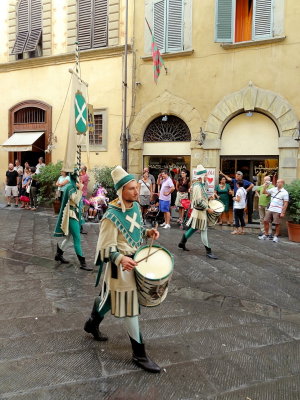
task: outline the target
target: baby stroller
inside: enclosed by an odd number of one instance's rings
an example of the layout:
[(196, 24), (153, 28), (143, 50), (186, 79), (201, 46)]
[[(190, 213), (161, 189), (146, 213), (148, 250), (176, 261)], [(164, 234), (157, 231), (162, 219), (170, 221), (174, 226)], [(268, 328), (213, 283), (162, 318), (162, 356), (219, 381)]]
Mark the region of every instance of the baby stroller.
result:
[(152, 226), (154, 227), (156, 224), (156, 223), (160, 224), (164, 222), (163, 214), (159, 211), (159, 202), (158, 195), (154, 194), (153, 196), (153, 200), (151, 201), (146, 213), (144, 217), (145, 221), (149, 220), (150, 221)]
[(180, 202), (184, 210), (183, 220), (181, 224), (180, 225), (180, 229), (184, 229), (184, 230), (188, 229), (187, 225), (186, 224), (188, 220), (190, 217), (192, 210), (191, 205), (191, 201), (188, 199), (181, 199)]
[(107, 206), (109, 199), (110, 198), (106, 197), (107, 191), (101, 185), (97, 185), (95, 190), (94, 190), (93, 194), (89, 199), (85, 199), (84, 204), (89, 207), (87, 207), (84, 217), (86, 222), (93, 222), (97, 223), (101, 220), (103, 215), (107, 208)]

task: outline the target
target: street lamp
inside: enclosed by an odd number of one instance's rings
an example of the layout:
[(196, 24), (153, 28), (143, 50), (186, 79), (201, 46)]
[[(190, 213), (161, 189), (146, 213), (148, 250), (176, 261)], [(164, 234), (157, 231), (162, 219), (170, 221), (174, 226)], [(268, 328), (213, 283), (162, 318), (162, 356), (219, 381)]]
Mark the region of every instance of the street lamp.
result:
[(298, 124), (298, 128), (296, 132), (296, 137), (294, 137), (294, 140), (298, 142), (300, 142), (300, 121)]

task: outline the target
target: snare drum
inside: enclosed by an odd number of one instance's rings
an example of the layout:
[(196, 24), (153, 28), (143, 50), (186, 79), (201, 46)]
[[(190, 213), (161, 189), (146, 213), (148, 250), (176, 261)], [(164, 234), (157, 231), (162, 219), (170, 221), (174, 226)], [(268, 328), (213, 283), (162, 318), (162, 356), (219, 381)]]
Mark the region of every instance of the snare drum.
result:
[(210, 199), (208, 202), (208, 207), (214, 210), (215, 211), (211, 214), (207, 213), (207, 218), (209, 227), (210, 226), (215, 225), (220, 215), (224, 212), (225, 208), (224, 204), (219, 200), (214, 199)]
[(152, 245), (148, 259), (147, 257), (149, 250), (149, 245), (140, 247), (135, 254), (134, 259), (138, 264), (135, 268), (135, 271), (137, 290), (139, 300), (139, 304), (145, 306), (150, 307), (159, 305), (166, 298), (168, 291), (168, 287), (173, 271), (174, 265), (174, 261), (173, 257), (168, 250), (158, 245)]

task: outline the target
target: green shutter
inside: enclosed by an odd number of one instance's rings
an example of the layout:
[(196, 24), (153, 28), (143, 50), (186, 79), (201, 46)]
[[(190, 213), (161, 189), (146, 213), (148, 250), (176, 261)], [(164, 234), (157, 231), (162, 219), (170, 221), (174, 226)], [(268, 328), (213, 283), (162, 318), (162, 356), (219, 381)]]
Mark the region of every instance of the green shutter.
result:
[(233, 22), (235, 17), (235, 4), (236, 4), (235, 0), (216, 0), (216, 6), (215, 4), (216, 9), (215, 28), (215, 42), (228, 42), (233, 43), (233, 36), (234, 26)]
[(166, 33), (166, 1), (164, 0), (154, 0), (153, 7), (153, 33), (155, 41), (158, 47), (162, 52), (166, 52)]
[(167, 25), (166, 36), (167, 34), (166, 41), (166, 52), (172, 52), (179, 51), (183, 50), (183, 0), (168, 0), (167, 7)]
[(258, 40), (273, 37), (273, 0), (254, 0), (253, 27), (253, 40)]

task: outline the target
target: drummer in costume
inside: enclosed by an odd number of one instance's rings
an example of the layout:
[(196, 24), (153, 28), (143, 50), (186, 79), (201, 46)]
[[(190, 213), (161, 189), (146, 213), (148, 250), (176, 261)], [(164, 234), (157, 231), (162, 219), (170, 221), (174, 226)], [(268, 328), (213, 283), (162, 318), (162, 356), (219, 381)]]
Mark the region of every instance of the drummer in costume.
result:
[(101, 293), (95, 300), (91, 315), (84, 325), (84, 330), (93, 335), (96, 340), (103, 341), (109, 339), (99, 331), (99, 326), (108, 310), (116, 317), (124, 318), (124, 320), (131, 343), (133, 352), (133, 361), (140, 367), (150, 372), (160, 372), (160, 367), (148, 358), (140, 331), (138, 316), (140, 312), (134, 270), (137, 264), (132, 258), (145, 237), (158, 238), (160, 233), (155, 229), (146, 230), (143, 226), (141, 211), (138, 202), (138, 187), (135, 178), (118, 165), (111, 173), (118, 196), (116, 200), (110, 203), (108, 208), (102, 219), (96, 254), (95, 262), (99, 267), (96, 285), (98, 285), (103, 266), (106, 264)]
[(56, 237), (65, 237), (60, 247), (57, 243), (57, 251), (54, 260), (59, 261), (63, 264), (68, 264), (69, 262), (62, 255), (72, 240), (73, 238), (73, 243), (76, 255), (80, 263), (80, 268), (89, 271), (93, 270), (93, 268), (88, 267), (82, 250), (80, 236), (81, 227), (84, 222), (81, 215), (82, 205), (82, 196), (81, 183), (77, 182), (76, 172), (70, 175), (70, 183), (67, 185), (62, 198), (61, 206), (56, 225), (54, 235)]
[(211, 214), (215, 211), (208, 207), (208, 197), (205, 188), (205, 184), (207, 171), (202, 165), (198, 165), (196, 171), (197, 181), (193, 183), (191, 191), (192, 191), (192, 201), (191, 199), (192, 212), (187, 224), (190, 228), (184, 233), (178, 247), (186, 251), (190, 251), (186, 247), (186, 242), (198, 229), (201, 234), (201, 240), (205, 247), (207, 257), (214, 259), (218, 259), (212, 252), (208, 242), (207, 231), (207, 213)]

